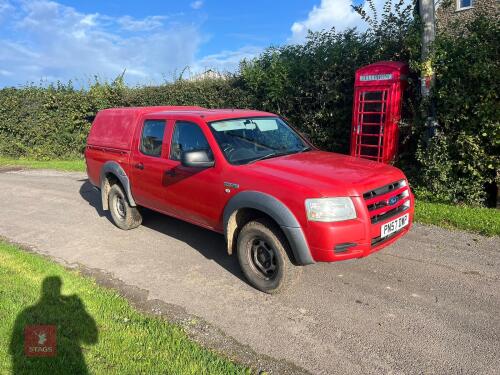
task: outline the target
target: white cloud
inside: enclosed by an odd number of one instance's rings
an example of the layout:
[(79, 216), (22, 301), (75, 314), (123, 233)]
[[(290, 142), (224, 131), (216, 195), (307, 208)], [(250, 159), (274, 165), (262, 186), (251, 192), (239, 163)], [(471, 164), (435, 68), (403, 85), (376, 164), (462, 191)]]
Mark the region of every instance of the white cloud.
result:
[[(304, 41), (309, 29), (310, 31), (320, 31), (326, 29), (330, 29), (334, 26), (337, 31), (342, 31), (349, 28), (356, 28), (359, 30), (365, 30), (368, 26), (352, 8), (353, 0), (321, 0), (320, 5), (313, 8), (309, 13), (307, 19), (300, 21), (294, 22), (291, 28), (292, 34), (289, 40), (294, 43), (299, 43)], [(374, 4), (379, 16), (382, 13), (385, 0), (375, 0)], [(365, 0), (363, 7), (368, 14), (372, 14)], [(412, 0), (406, 0), (407, 4)]]
[(227, 50), (214, 54), (208, 55), (202, 58), (195, 63), (192, 69), (194, 73), (199, 73), (211, 69), (221, 72), (232, 72), (238, 69), (241, 60), (246, 59), (250, 59), (257, 56), (264, 49), (260, 47), (250, 46), (246, 46), (234, 51)]
[(0, 14), (7, 11), (12, 9), (12, 6), (9, 1), (5, 0), (0, 0)]
[[(126, 70), (125, 77), (128, 83), (159, 83), (175, 71), (192, 64), (202, 39), (197, 28), (191, 25), (163, 25), (164, 16), (154, 16), (138, 19), (127, 16), (116, 18), (98, 14), (87, 14), (79, 12), (73, 8), (52, 1), (41, 0), (37, 1), (24, 1), (16, 4), (15, 15), (10, 21), (0, 24), (0, 85), (15, 85), (30, 81), (37, 82), (41, 79), (51, 80), (86, 79), (95, 75), (111, 80)], [(1, 35), (9, 35), (8, 39)]]
[(12, 12), (14, 8), (11, 3), (7, 0), (0, 0), (0, 22), (1, 22), (3, 18), (7, 16), (9, 12)]
[(119, 17), (118, 22), (124, 30), (133, 31), (150, 31), (159, 28), (163, 26), (163, 21), (168, 17), (164, 16), (150, 16), (145, 18), (141, 20), (137, 20), (130, 16), (124, 16), (120, 18)]
[(202, 7), (204, 3), (203, 0), (197, 0), (195, 1), (190, 4), (191, 8), (196, 9), (196, 10), (201, 8)]
[(351, 6), (353, 2), (350, 0), (321, 0), (321, 4), (318, 6), (314, 6), (312, 10), (310, 11), (306, 20), (295, 22), (291, 28), (292, 34), (291, 38), (293, 42), (299, 42), (304, 40), (307, 34), (308, 30), (317, 31), (325, 29), (329, 29), (334, 26), (338, 30), (343, 30), (350, 27), (359, 26), (361, 19), (353, 10)]

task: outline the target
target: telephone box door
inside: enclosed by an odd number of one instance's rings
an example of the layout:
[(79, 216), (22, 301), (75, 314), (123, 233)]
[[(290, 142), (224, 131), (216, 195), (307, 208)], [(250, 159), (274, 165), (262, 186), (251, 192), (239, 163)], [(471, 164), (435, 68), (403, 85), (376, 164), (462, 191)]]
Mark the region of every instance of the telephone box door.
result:
[(408, 68), (405, 64), (397, 62), (380, 62), (357, 69), (355, 83), (353, 113), (351, 144), (351, 155), (380, 162), (389, 163), (393, 161), (397, 152), (399, 130), (398, 125), (401, 115), (402, 93), (405, 87)]
[(384, 141), (384, 127), (386, 118), (387, 106), (387, 102), (389, 91), (386, 87), (374, 87), (369, 90), (356, 90), (356, 109), (355, 129), (353, 129), (353, 156), (366, 158), (381, 162), (383, 161)]

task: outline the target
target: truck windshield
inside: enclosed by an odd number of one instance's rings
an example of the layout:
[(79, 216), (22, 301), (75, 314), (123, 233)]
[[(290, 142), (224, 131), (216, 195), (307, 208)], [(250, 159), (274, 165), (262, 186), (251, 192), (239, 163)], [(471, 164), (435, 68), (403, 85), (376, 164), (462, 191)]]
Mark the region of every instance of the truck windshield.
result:
[(309, 150), (310, 148), (304, 140), (280, 118), (276, 117), (264, 117), (254, 118), (243, 118), (218, 121), (209, 123), (212, 132), (216, 140), (229, 163), (238, 165), (251, 163), (260, 160)]

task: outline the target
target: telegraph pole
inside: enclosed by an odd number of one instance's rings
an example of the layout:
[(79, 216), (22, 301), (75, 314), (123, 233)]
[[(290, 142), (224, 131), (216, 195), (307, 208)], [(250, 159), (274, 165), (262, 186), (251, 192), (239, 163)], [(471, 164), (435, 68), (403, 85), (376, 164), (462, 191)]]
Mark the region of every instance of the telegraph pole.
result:
[(422, 64), (423, 62), (421, 80), (421, 93), (423, 97), (428, 97), (434, 80), (434, 75), (429, 54), (431, 45), (435, 38), (435, 9), (434, 0), (419, 0), (418, 4), (421, 21), (423, 25), (422, 36)]
[(435, 104), (433, 100), (429, 101), (430, 92), (434, 82), (434, 75), (430, 53), (430, 48), (435, 39), (435, 9), (434, 0), (418, 0), (419, 12), (423, 28), (422, 29), (422, 48), (421, 53), (422, 57), (421, 80), (421, 94), (425, 104), (424, 115), (426, 118), (426, 135), (425, 139), (428, 141), (436, 135), (437, 127), (438, 126), (435, 115), (436, 113)]

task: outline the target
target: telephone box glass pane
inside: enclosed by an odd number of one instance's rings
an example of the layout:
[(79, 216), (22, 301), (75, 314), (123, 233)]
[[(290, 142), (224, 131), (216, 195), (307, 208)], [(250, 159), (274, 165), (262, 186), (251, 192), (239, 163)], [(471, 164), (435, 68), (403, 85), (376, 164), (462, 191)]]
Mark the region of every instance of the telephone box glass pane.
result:
[(371, 92), (365, 92), (361, 93), (362, 97), (361, 97), (363, 101), (374, 100), (382, 100), (382, 96), (383, 92), (381, 91), (373, 91)]

